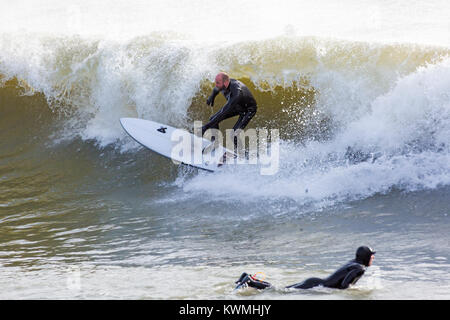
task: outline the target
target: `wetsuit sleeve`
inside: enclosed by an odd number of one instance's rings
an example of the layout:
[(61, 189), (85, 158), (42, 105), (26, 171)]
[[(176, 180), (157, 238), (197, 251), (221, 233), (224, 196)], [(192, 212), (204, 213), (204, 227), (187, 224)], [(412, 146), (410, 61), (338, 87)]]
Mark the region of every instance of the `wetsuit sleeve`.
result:
[(213, 106), (214, 104), (215, 97), (219, 94), (220, 90), (216, 87), (214, 87), (210, 96), (207, 100), (207, 105)]
[(345, 277), (341, 283), (340, 289), (345, 289), (349, 287), (349, 285), (355, 283), (364, 273), (365, 272), (363, 268), (355, 268), (357, 269), (352, 269)]
[(260, 290), (268, 288), (272, 286), (271, 284), (265, 281), (249, 279), (251, 280), (247, 282), (247, 283), (249, 287), (252, 287)]

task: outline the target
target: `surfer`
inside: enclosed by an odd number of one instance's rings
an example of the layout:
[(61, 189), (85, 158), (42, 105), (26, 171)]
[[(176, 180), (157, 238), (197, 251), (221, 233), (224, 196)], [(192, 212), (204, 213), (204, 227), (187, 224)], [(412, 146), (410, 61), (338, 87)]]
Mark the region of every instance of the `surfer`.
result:
[[(219, 129), (219, 123), (224, 120), (234, 116), (240, 116), (233, 128), (234, 131), (244, 129), (255, 114), (257, 109), (257, 103), (249, 89), (240, 80), (232, 79), (225, 73), (220, 71), (215, 78), (215, 86), (210, 96), (206, 101), (207, 105), (213, 107), (216, 96), (221, 92), (225, 96), (227, 103), (215, 114), (209, 119), (209, 122), (202, 127), (202, 136), (209, 128)], [(235, 146), (237, 141), (235, 136)]]
[[(299, 283), (288, 286), (285, 288), (306, 289), (315, 287), (320, 285), (325, 287), (341, 289), (346, 289), (351, 285), (356, 283), (364, 273), (366, 268), (372, 265), (375, 252), (370, 248), (366, 246), (362, 246), (357, 249), (355, 258), (340, 268), (328, 277), (324, 279), (318, 278), (309, 278)], [(257, 278), (247, 274), (248, 273), (243, 273), (240, 278), (236, 282), (236, 290), (237, 289), (243, 286), (247, 286), (259, 289), (263, 289), (271, 287), (272, 285), (265, 281), (258, 280)]]

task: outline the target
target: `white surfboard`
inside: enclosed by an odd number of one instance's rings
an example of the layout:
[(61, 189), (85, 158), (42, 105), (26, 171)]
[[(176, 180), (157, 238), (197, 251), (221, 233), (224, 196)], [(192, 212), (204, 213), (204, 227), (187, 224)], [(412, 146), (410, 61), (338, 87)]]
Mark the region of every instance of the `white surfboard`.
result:
[(216, 171), (223, 163), (224, 153), (228, 159), (235, 157), (235, 154), (221, 145), (214, 147), (211, 141), (194, 135), (185, 130), (172, 127), (171, 126), (148, 120), (133, 118), (121, 118), (120, 122), (125, 131), (136, 141), (140, 144), (151, 150), (171, 159), (177, 163), (181, 163), (210, 171)]

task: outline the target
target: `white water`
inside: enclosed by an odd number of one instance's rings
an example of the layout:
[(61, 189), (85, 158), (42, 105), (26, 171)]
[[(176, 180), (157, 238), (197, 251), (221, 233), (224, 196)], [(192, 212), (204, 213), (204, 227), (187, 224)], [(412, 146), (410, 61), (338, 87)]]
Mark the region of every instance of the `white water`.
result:
[(141, 0), (119, 1), (98, 0), (86, 2), (74, 0), (59, 1), (55, 0), (20, 0), (12, 2), (2, 1), (3, 5), (0, 12), (0, 30), (7, 32), (30, 32), (71, 35), (76, 34), (84, 36), (100, 35), (112, 38), (134, 37), (156, 31), (167, 31), (180, 33), (192, 39), (209, 41), (214, 40), (242, 41), (269, 38), (284, 34), (302, 36), (315, 36), (353, 40), (407, 42), (446, 45), (450, 44), (449, 3), (444, 0), (423, 1), (353, 0), (336, 1), (326, 0), (311, 1), (231, 0), (225, 3), (215, 0), (194, 0), (190, 1), (168, 0), (157, 0), (147, 1)]
[[(2, 10), (0, 48), (0, 72), (6, 80), (15, 77), (24, 81), (25, 93), (43, 92), (53, 110), (66, 114), (64, 131), (55, 133), (54, 140), (81, 138), (95, 140), (100, 147), (115, 143), (124, 150), (134, 150), (136, 146), (119, 127), (118, 118), (127, 116), (145, 118), (177, 125), (186, 125), (187, 111), (203, 81), (210, 81), (218, 70), (226, 70), (236, 77), (248, 77), (257, 87), (265, 84), (287, 88), (305, 77), (318, 92), (315, 107), (320, 114), (330, 120), (335, 129), (330, 141), (299, 143), (282, 141), (279, 172), (271, 177), (260, 176), (257, 169), (246, 166), (227, 170), (212, 177), (201, 175), (180, 184), (185, 191), (205, 192), (235, 198), (286, 197), (304, 203), (330, 203), (363, 197), (397, 188), (408, 190), (435, 188), (450, 182), (450, 135), (450, 61), (448, 57), (448, 3), (436, 1), (430, 3), (376, 2), (372, 4), (350, 1), (340, 5), (325, 0), (318, 3), (284, 2), (277, 4), (270, 2), (230, 2), (222, 10), (222, 4), (206, 1), (182, 2), (153, 1), (115, 2), (97, 1), (87, 4), (51, 1), (18, 1)], [(373, 158), (365, 162), (350, 162), (345, 155), (348, 147)], [(422, 43), (418, 45), (385, 44), (392, 41)], [(423, 43), (437, 44), (441, 47), (426, 47)], [(323, 37), (348, 40), (328, 40)]]

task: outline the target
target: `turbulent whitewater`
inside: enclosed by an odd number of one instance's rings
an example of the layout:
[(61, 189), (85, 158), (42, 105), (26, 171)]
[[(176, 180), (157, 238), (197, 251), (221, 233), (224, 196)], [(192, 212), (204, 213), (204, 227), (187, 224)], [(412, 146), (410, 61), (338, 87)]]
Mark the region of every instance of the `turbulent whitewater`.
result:
[[(336, 298), (423, 298), (422, 291), (433, 297), (448, 298), (449, 278), (448, 228), (450, 173), (450, 46), (447, 1), (410, 2), (406, 9), (402, 1), (347, 1), (338, 5), (331, 1), (304, 2), (230, 1), (229, 6), (241, 5), (239, 12), (221, 12), (221, 5), (213, 1), (141, 1), (113, 2), (97, 0), (84, 4), (41, 0), (40, 5), (24, 0), (15, 2), (0, 12), (0, 224), (2, 248), (0, 252), (1, 281), (24, 273), (31, 288), (25, 292), (11, 283), (10, 291), (30, 297), (97, 297), (100, 289), (106, 297), (173, 298), (235, 297), (226, 284), (248, 268), (271, 270), (285, 284), (327, 271), (316, 266), (337, 262), (362, 243), (375, 247), (381, 268), (363, 286), (349, 294), (328, 293)], [(280, 137), (279, 171), (272, 175), (261, 175), (259, 165), (230, 166), (212, 174), (177, 165), (138, 145), (122, 129), (118, 119), (125, 117), (143, 118), (191, 130), (195, 121), (206, 121), (226, 101), (219, 95), (213, 110), (205, 104), (217, 72), (224, 71), (248, 85), (258, 103), (258, 111), (247, 128), (278, 129)], [(163, 285), (150, 292), (139, 283), (159, 283), (175, 273), (194, 282), (212, 272), (225, 274), (223, 267), (234, 273), (214, 279), (216, 292), (201, 282), (193, 290), (187, 285), (172, 293)], [(60, 281), (68, 265), (80, 268), (84, 278), (81, 291), (66, 291), (65, 281), (55, 293), (42, 288), (41, 277)], [(133, 268), (135, 286), (112, 289), (103, 281), (106, 276), (97, 266), (103, 265), (120, 280)], [(400, 271), (408, 281), (418, 281), (416, 292), (395, 277)], [(233, 118), (220, 124), (223, 131), (233, 126)], [(284, 297), (284, 293), (274, 292), (268, 298)], [(417, 271), (427, 281), (414, 278)]]
[[(410, 190), (434, 188), (449, 184), (450, 120), (449, 94), (450, 80), (450, 51), (444, 47), (403, 44), (379, 44), (298, 37), (284, 37), (215, 46), (188, 41), (167, 35), (159, 34), (119, 41), (66, 37), (2, 36), (0, 49), (1, 57), (0, 69), (5, 99), (29, 95), (34, 104), (25, 111), (45, 116), (57, 116), (56, 127), (48, 137), (55, 144), (70, 140), (94, 141), (99, 151), (110, 145), (123, 152), (136, 149), (137, 145), (121, 130), (118, 119), (122, 117), (139, 117), (191, 129), (195, 120), (207, 121), (211, 111), (204, 102), (212, 87), (212, 80), (216, 72), (224, 70), (249, 85), (260, 106), (251, 127), (279, 129), (281, 138), (281, 171), (270, 179), (257, 176), (248, 166), (224, 173), (220, 187), (208, 177), (200, 176), (184, 184), (182, 188), (219, 194), (236, 192), (235, 197), (287, 197), (301, 201), (354, 198), (363, 197), (395, 188)], [(256, 184), (251, 188), (238, 189), (246, 180)], [(19, 112), (14, 105), (3, 105), (10, 112)], [(268, 189), (255, 187), (266, 184)]]

